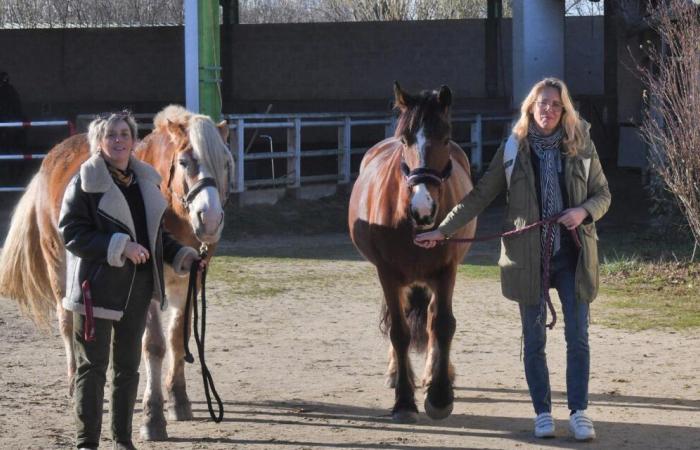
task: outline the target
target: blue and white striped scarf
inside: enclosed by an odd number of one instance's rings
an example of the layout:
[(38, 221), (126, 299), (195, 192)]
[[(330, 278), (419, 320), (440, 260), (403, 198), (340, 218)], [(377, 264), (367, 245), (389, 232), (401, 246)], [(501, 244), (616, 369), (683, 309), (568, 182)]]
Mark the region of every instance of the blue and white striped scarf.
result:
[[(548, 136), (541, 135), (532, 121), (528, 129), (528, 140), (530, 147), (535, 153), (539, 159), (539, 174), (541, 194), (541, 217), (546, 218), (559, 213), (564, 209), (564, 205), (559, 182), (559, 175), (562, 170), (562, 159), (561, 146), (563, 135), (561, 127)], [(543, 255), (547, 244), (546, 239), (550, 235), (553, 256), (560, 249), (561, 239), (560, 226), (556, 223), (543, 226), (541, 230), (541, 246)], [(553, 233), (549, 233), (550, 227), (553, 227)]]

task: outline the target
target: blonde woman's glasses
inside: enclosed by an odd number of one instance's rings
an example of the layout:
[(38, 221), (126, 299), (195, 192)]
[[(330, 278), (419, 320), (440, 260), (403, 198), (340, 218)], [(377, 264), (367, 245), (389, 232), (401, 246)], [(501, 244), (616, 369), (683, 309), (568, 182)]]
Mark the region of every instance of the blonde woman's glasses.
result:
[(537, 101), (536, 104), (538, 108), (545, 111), (550, 110), (558, 113), (562, 111), (563, 110), (563, 106), (562, 104), (557, 102), (553, 102)]

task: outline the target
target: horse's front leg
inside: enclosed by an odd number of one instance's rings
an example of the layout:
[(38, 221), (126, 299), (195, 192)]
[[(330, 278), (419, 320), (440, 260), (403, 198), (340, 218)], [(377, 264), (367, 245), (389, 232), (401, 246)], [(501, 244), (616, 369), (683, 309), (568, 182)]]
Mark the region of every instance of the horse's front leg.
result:
[(142, 439), (148, 441), (159, 441), (167, 439), (167, 423), (164, 413), (164, 401), (161, 382), (161, 375), (163, 360), (166, 351), (164, 335), (162, 329), (158, 302), (152, 301), (149, 307), (146, 329), (143, 338), (143, 353), (146, 363), (146, 385), (143, 398), (143, 416), (140, 434)]
[[(185, 302), (187, 290), (188, 278), (176, 277), (169, 267), (166, 271), (166, 288), (172, 313), (168, 330), (167, 345), (170, 358), (170, 366), (166, 378), (166, 387), (169, 399), (168, 411), (170, 419), (178, 421), (191, 420), (193, 416), (190, 402), (186, 390), (185, 367), (184, 354), (185, 356), (184, 343)], [(189, 333), (191, 329), (191, 321), (187, 331)], [(190, 320), (193, 314), (190, 309)]]
[(403, 289), (391, 275), (383, 274), (380, 271), (379, 276), (382, 286), (389, 314), (390, 326), (389, 333), (393, 351), (393, 363), (395, 367), (395, 401), (392, 411), (392, 419), (397, 422), (406, 423), (413, 423), (417, 421), (417, 409), (414, 394), (414, 375), (412, 370), (408, 353), (411, 337), (409, 328), (406, 322), (402, 304)]
[(426, 388), (424, 407), (427, 415), (433, 419), (444, 419), (452, 413), (454, 399), (453, 384), (455, 375), (453, 366), (450, 361), (450, 348), (456, 327), (456, 322), (452, 310), (452, 296), (456, 275), (455, 268), (449, 268), (437, 279), (433, 291), (433, 295), (428, 310), (427, 330), (429, 338), (423, 384)]

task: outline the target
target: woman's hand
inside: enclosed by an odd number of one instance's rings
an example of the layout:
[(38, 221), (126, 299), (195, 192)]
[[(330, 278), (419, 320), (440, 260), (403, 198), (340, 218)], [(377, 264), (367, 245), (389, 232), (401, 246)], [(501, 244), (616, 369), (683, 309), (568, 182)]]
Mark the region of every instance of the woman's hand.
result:
[(415, 236), (414, 241), (415, 245), (417, 245), (423, 248), (428, 249), (435, 247), (439, 241), (443, 241), (446, 237), (437, 229), (432, 231), (421, 233)]
[(563, 211), (563, 215), (558, 219), (558, 223), (563, 224), (567, 229), (572, 230), (578, 227), (588, 216), (588, 211), (581, 207), (576, 207), (574, 208), (570, 208)]
[(124, 256), (135, 264), (143, 264), (147, 262), (150, 256), (147, 249), (141, 245), (135, 242), (129, 241), (126, 245), (124, 251)]
[[(198, 257), (191, 254), (187, 254), (183, 260), (182, 265), (184, 269), (188, 271), (191, 270), (192, 264), (198, 260)], [(199, 264), (198, 271), (201, 273), (207, 265), (207, 259), (199, 259)]]

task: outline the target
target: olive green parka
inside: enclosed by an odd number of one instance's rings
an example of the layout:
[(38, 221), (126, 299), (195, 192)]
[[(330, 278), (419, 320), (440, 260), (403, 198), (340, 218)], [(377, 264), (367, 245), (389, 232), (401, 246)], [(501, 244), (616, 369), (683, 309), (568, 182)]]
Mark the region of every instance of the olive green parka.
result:
[[(585, 133), (584, 145), (575, 156), (566, 156), (565, 179), (569, 207), (581, 206), (590, 214), (576, 230), (582, 246), (578, 256), (575, 279), (575, 292), (578, 301), (592, 302), (597, 295), (599, 286), (599, 266), (595, 223), (607, 212), (611, 201), (611, 195), (595, 147), (590, 137), (588, 123), (582, 122)], [(448, 237), (479, 214), (503, 191), (508, 189), (506, 214), (502, 228), (503, 232), (521, 228), (539, 220), (541, 213), (535, 184), (536, 180), (531, 161), (529, 145), (526, 138), (518, 142), (518, 150), (508, 188), (503, 160), (505, 143), (498, 149), (486, 172), (471, 192), (447, 215), (438, 228), (443, 235)], [(501, 239), (501, 253), (499, 261), (501, 276), (502, 293), (507, 298), (521, 303), (533, 305), (540, 301), (541, 289), (541, 258), (540, 227), (516, 236)], [(590, 164), (587, 177), (585, 164)]]

